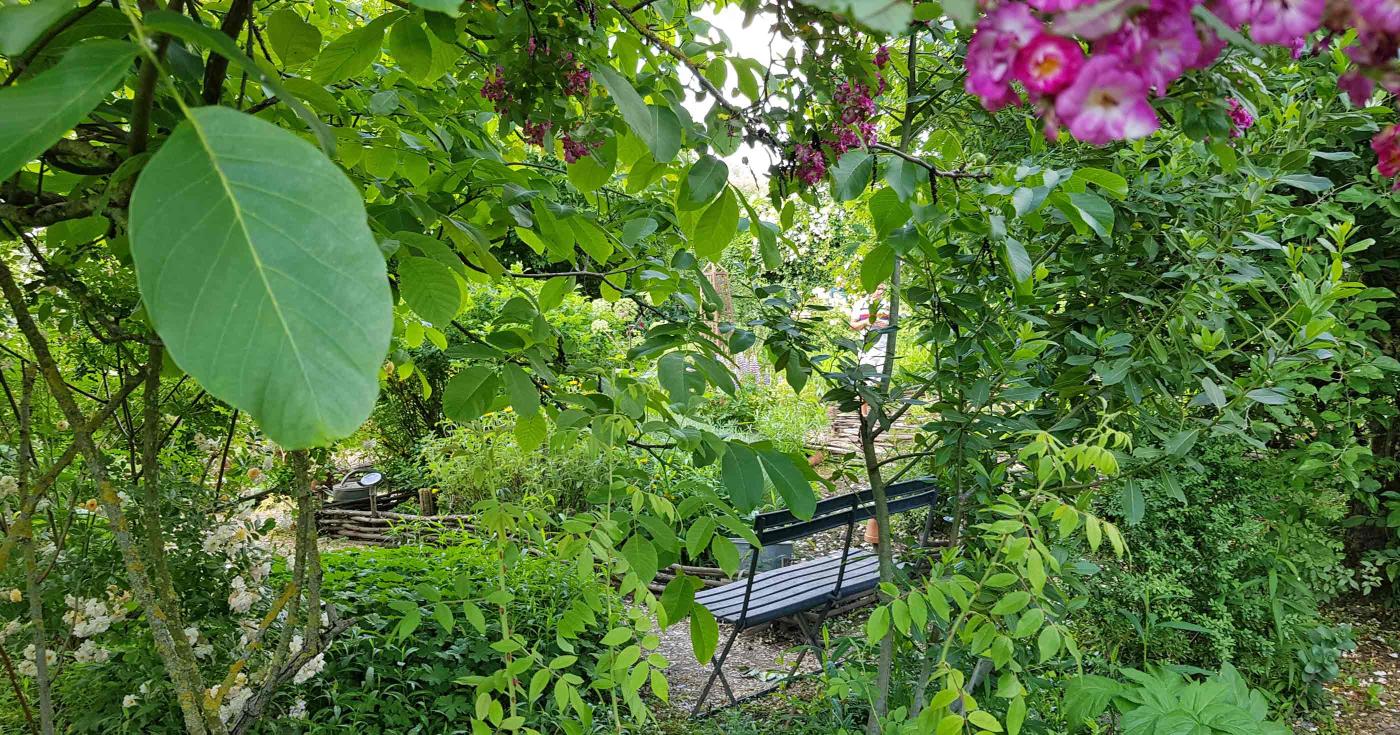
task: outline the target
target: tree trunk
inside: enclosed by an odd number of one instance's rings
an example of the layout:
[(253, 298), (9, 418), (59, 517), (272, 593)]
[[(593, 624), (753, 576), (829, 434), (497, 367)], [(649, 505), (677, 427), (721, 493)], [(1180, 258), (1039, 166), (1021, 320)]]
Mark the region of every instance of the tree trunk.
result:
[(215, 713), (211, 718), (201, 705), (204, 692), (202, 677), (187, 644), (182, 651), (174, 639), (184, 633), (170, 628), (170, 611), (159, 600), (149, 575), (149, 568), (132, 533), (115, 488), (107, 474), (105, 458), (94, 441), (85, 417), (77, 405), (44, 336), (33, 319), (9, 265), (0, 258), (0, 290), (32, 352), (53, 398), (74, 432), (73, 439), (97, 488), (98, 500), (120, 552), (133, 594), (147, 618), (157, 650), (170, 676), (187, 730), (192, 735), (223, 735), (226, 731)]
[[(879, 538), (877, 551), (881, 583), (893, 582), (896, 575), (891, 541), (888, 504), (875, 447), (872, 419), (876, 407), (872, 407), (871, 413), (861, 417), (860, 426), (860, 438), (866, 471), (874, 502), (874, 517), (878, 526)], [(875, 685), (875, 696), (866, 729), (868, 735), (878, 735), (881, 729), (881, 723), (888, 710), (894, 648), (894, 634), (891, 630), (881, 641), (877, 667), (877, 679)], [(887, 595), (881, 592), (880, 597), (882, 602), (888, 602)], [(893, 359), (891, 351), (886, 357), (887, 363)]]

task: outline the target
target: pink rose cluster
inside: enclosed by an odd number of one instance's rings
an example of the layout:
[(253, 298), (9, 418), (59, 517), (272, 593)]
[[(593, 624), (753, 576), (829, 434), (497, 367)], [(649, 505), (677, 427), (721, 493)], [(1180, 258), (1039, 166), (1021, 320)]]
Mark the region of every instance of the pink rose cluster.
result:
[[(992, 5), (977, 24), (968, 47), (966, 89), (991, 110), (1022, 102), (1016, 83), (1044, 121), (1048, 135), (1055, 138), (1062, 123), (1074, 138), (1096, 145), (1148, 136), (1160, 126), (1150, 98), (1166, 94), (1170, 85), (1188, 71), (1213, 64), (1226, 43), (1193, 13), (1201, 4), (1230, 28), (1247, 31), (1255, 42), (1291, 48), (1296, 59), (1307, 46), (1307, 39), (1320, 29), (1339, 35), (1355, 28), (1358, 38), (1345, 52), (1358, 67), (1338, 79), (1339, 88), (1358, 106), (1370, 99), (1376, 79), (1391, 92), (1400, 94), (1400, 69), (1396, 59), (1400, 44), (1400, 0), (999, 0)], [(1253, 116), (1235, 99), (1228, 110), (1234, 137), (1253, 124)], [(1391, 127), (1377, 136), (1372, 145), (1383, 158), (1398, 145)]]
[(1021, 101), (1012, 83), (1019, 83), (1046, 123), (1048, 135), (1055, 136), (1062, 122), (1076, 139), (1098, 145), (1144, 137), (1160, 127), (1150, 96), (1161, 94), (1188, 69), (1206, 67), (1224, 47), (1217, 35), (1191, 17), (1194, 0), (1149, 0), (1135, 7), (1122, 0), (1105, 0), (1105, 13), (1087, 14), (1084, 9), (1097, 3), (1084, 0), (1033, 0), (1001, 3), (978, 23), (968, 49), (966, 88), (992, 110)]
[(1230, 137), (1235, 138), (1241, 137), (1246, 130), (1253, 126), (1254, 118), (1238, 99), (1230, 98), (1228, 102), (1228, 112), (1231, 123)]

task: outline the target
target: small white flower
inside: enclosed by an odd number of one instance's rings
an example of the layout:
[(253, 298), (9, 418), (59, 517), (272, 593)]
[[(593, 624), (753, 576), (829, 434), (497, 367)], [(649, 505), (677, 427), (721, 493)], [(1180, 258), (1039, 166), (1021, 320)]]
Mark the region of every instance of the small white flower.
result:
[(74, 659), (79, 662), (90, 663), (102, 663), (107, 661), (110, 657), (110, 653), (107, 649), (99, 647), (93, 640), (89, 639), (84, 641), (74, 652)]
[(123, 698), (122, 705), (125, 710), (136, 706), (139, 702), (139, 697), (133, 694), (128, 694)]
[(294, 683), (299, 684), (304, 683), (320, 673), (324, 667), (324, 651), (311, 659), (300, 669), (294, 677)]
[(307, 706), (305, 700), (298, 698), (288, 712), (288, 716), (293, 719), (304, 719), (307, 711)]

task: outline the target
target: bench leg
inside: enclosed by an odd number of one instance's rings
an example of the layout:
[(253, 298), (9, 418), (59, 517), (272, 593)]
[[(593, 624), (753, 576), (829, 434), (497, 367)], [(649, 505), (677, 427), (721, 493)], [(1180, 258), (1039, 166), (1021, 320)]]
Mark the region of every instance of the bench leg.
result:
[(807, 644), (800, 653), (798, 658), (789, 672), (787, 678), (791, 679), (795, 677), (809, 650), (814, 653), (821, 665), (825, 667), (827, 663), (823, 644), (818, 634), (825, 619), (825, 609), (818, 615), (810, 627), (803, 612), (794, 616)]
[(723, 673), (722, 667), (727, 656), (736, 640), (740, 629), (736, 626), (728, 638), (724, 647), (718, 655), (712, 658), (712, 664), (713, 670), (701, 692), (691, 715), (693, 717), (701, 713), (716, 679), (720, 681), (730, 701), (731, 705), (738, 702), (731, 687)]

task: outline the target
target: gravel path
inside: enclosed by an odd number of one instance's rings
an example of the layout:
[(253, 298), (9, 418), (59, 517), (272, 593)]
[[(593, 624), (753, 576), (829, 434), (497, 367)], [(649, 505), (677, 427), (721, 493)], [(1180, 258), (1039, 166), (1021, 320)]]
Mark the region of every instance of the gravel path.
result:
[[(736, 696), (741, 698), (771, 686), (791, 669), (800, 654), (800, 635), (795, 627), (772, 626), (759, 629), (752, 629), (739, 635), (724, 665), (725, 674)], [(670, 689), (671, 706), (688, 713), (695, 704), (712, 670), (711, 664), (698, 664), (692, 650), (688, 621), (682, 621), (663, 631), (657, 651), (666, 657), (670, 664), (666, 671)], [(708, 697), (710, 706), (720, 706), (728, 702), (721, 683), (717, 680)], [(810, 651), (804, 659), (800, 670), (806, 673), (818, 671), (818, 665), (815, 657)], [(723, 646), (732, 632), (732, 627), (720, 624), (719, 647)]]
[(1382, 607), (1365, 605), (1349, 605), (1329, 612), (1330, 616), (1353, 625), (1358, 646), (1356, 651), (1343, 654), (1342, 673), (1337, 680), (1325, 686), (1331, 699), (1329, 712), (1311, 722), (1299, 723), (1295, 728), (1298, 733), (1324, 733), (1331, 735), (1400, 735), (1400, 612)]

